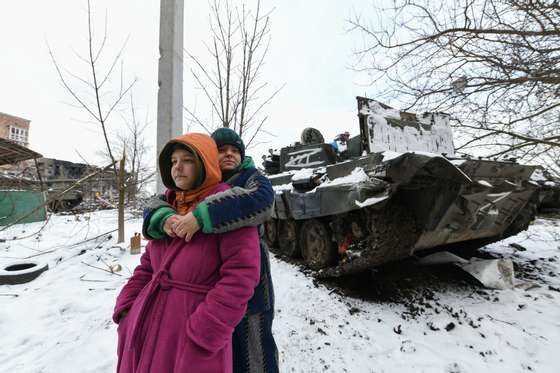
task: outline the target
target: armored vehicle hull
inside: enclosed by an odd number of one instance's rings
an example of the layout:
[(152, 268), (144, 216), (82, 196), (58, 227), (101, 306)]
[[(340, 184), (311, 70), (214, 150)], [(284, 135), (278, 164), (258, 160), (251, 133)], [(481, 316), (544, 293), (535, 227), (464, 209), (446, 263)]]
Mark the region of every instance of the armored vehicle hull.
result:
[(549, 212), (560, 212), (560, 179), (554, 176), (547, 170), (539, 166), (530, 179), (539, 186), (539, 211), (544, 213)]
[(59, 191), (49, 190), (48, 195), (49, 201), (48, 208), (50, 211), (55, 213), (67, 211), (79, 205), (83, 200), (83, 195), (81, 191), (73, 190), (68, 192), (61, 196)]
[[(301, 255), (307, 265), (323, 276), (338, 276), (364, 270), (414, 255), (423, 250), (465, 241), (487, 243), (505, 238), (527, 228), (534, 217), (538, 205), (537, 186), (528, 180), (536, 167), (510, 162), (454, 158), (451, 134), (445, 127), (445, 120), (437, 123), (445, 115), (425, 114), (421, 118), (429, 118), (431, 124), (418, 120), (415, 124), (413, 114), (397, 112), (372, 100), (358, 98), (361, 135), (349, 140), (348, 150), (354, 154), (336, 155), (338, 162), (334, 161), (328, 144), (308, 144), (291, 146), (281, 150), (279, 170), (284, 172), (270, 177), (276, 193), (273, 217), (265, 226), (267, 243), (289, 256)], [(399, 138), (401, 148), (390, 142), (384, 150), (379, 140), (370, 138), (376, 131), (384, 133), (386, 139)], [(394, 127), (382, 130), (373, 127), (380, 123)], [(403, 136), (396, 131), (410, 131)], [(445, 149), (445, 155), (435, 153)]]

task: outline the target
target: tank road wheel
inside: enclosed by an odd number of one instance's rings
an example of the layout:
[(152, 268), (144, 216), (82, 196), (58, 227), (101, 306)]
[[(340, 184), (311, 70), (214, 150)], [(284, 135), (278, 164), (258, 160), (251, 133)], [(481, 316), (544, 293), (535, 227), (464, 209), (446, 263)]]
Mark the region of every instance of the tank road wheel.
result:
[(277, 247), (278, 243), (278, 231), (277, 227), (278, 227), (276, 219), (270, 219), (264, 223), (264, 238), (266, 243), (270, 248), (274, 248)]
[(280, 220), (278, 227), (278, 242), (281, 252), (286, 255), (290, 257), (296, 257), (300, 255), (300, 252), (298, 244), (298, 223), (294, 220), (290, 219), (288, 220)]
[(335, 244), (331, 239), (331, 235), (328, 229), (321, 221), (314, 219), (305, 222), (302, 226), (300, 234), (300, 244), (303, 257), (308, 267), (314, 270), (318, 270), (326, 268), (334, 264), (337, 258), (337, 252)]

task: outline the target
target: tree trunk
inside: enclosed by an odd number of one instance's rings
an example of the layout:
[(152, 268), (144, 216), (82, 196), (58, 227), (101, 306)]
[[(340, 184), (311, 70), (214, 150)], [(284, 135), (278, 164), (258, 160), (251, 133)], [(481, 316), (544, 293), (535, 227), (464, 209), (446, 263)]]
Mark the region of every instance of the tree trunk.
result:
[(124, 236), (125, 236), (124, 227), (124, 210), (125, 190), (124, 179), (125, 157), (125, 153), (123, 153), (123, 157), (120, 162), (118, 182), (119, 193), (118, 210), (118, 238), (117, 243), (121, 243), (125, 241)]

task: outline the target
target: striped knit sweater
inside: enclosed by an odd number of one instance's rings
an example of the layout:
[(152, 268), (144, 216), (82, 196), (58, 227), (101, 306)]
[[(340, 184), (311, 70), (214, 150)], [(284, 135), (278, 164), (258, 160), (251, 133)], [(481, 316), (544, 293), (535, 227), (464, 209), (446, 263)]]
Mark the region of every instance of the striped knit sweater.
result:
[[(243, 162), (244, 168), (239, 172), (226, 181), (232, 188), (208, 197), (197, 205), (193, 213), (203, 233), (221, 233), (247, 226), (258, 226), (268, 219), (273, 208), (274, 194), (270, 181), (254, 167), (251, 158), (246, 156), (246, 161)], [(144, 210), (143, 235), (149, 239), (159, 239), (165, 236), (163, 225), (167, 217), (176, 213), (167, 199), (174, 198), (174, 193), (169, 191), (166, 196), (162, 195), (152, 200)]]

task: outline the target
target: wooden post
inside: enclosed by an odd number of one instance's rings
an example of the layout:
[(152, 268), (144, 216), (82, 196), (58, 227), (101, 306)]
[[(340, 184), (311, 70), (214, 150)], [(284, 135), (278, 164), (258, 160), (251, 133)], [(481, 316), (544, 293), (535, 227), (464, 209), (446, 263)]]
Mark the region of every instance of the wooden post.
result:
[(124, 182), (125, 168), (125, 153), (123, 150), (123, 156), (120, 162), (119, 169), (118, 186), (119, 190), (118, 213), (118, 238), (117, 243), (121, 243), (125, 241), (124, 222), (124, 210), (125, 188)]
[(135, 232), (134, 236), (130, 238), (130, 254), (134, 254), (132, 255), (138, 254), (140, 253), (141, 243), (141, 237), (140, 233), (136, 232)]
[(34, 158), (33, 158), (37, 174), (40, 184), (41, 191), (43, 192), (44, 190), (44, 185), (41, 174), (39, 168), (38, 162), (36, 157)]

